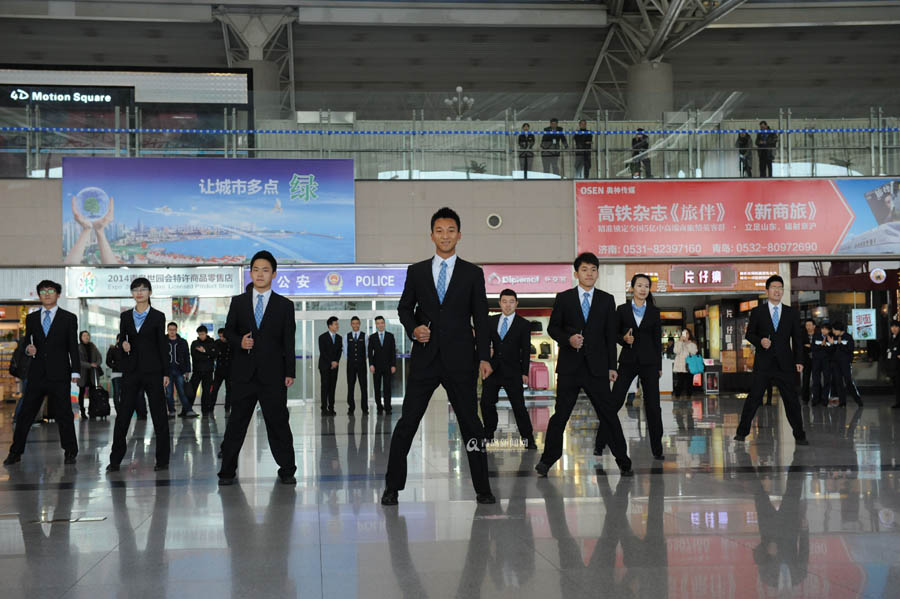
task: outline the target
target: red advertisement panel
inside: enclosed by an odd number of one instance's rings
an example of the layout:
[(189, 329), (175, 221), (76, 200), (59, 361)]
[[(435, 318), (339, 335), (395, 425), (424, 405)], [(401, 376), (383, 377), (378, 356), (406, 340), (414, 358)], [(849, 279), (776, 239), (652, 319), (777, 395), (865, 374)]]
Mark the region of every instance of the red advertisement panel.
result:
[(739, 181), (668, 181), (576, 182), (577, 245), (580, 251), (591, 251), (602, 257), (706, 257), (715, 258), (826, 255), (845, 252), (841, 245), (857, 216), (832, 180), (743, 180)]

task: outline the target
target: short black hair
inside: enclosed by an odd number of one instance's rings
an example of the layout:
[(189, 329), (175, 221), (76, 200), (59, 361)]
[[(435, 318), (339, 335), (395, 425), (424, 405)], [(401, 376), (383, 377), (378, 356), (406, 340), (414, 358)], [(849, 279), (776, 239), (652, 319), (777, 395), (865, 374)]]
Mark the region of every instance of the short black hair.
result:
[(516, 292), (512, 289), (508, 288), (501, 290), (499, 297), (501, 298), (505, 296), (511, 296), (515, 298), (517, 301), (517, 296)]
[(771, 284), (775, 282), (781, 283), (784, 287), (784, 282), (783, 278), (779, 275), (772, 275), (766, 280), (765, 287), (768, 290)]
[(208, 330), (206, 326), (204, 325), (200, 325), (196, 330), (197, 333), (204, 332), (204, 333), (208, 333)]
[(839, 321), (835, 321), (830, 329), (834, 330), (838, 330), (845, 331), (846, 329), (843, 322)]
[(599, 260), (596, 255), (590, 252), (584, 252), (577, 256), (573, 263), (574, 270), (578, 271), (580, 265), (584, 263), (595, 266), (599, 269)]
[(245, 292), (250, 292), (253, 288), (253, 282), (251, 281), (245, 285)]
[(334, 316), (332, 316), (327, 319), (327, 326), (329, 326), (333, 323), (338, 321), (338, 317)]
[(50, 280), (43, 280), (37, 284), (36, 289), (39, 296), (41, 290), (51, 288), (56, 291), (57, 295), (61, 295), (62, 288), (60, 284)]
[(176, 322), (172, 321), (167, 324), (166, 328), (172, 326), (176, 327), (176, 329), (178, 328), (178, 324)]
[(269, 251), (265, 250), (261, 250), (254, 254), (250, 262), (250, 268), (252, 269), (253, 265), (256, 261), (261, 259), (269, 262), (272, 268), (273, 272), (277, 272), (277, 262), (273, 255)]
[(815, 325), (816, 325), (816, 321), (812, 318), (806, 318), (804, 321), (804, 326), (806, 322), (811, 322)]
[(131, 281), (130, 287), (130, 291), (140, 287), (147, 287), (148, 291), (152, 292), (152, 286), (150, 282), (147, 278), (143, 277), (138, 277)]
[(219, 328), (217, 332), (217, 334), (223, 334), (225, 331), (225, 329), (223, 328)]
[(435, 222), (439, 219), (451, 219), (455, 221), (458, 231), (461, 231), (461, 224), (459, 215), (452, 209), (448, 207), (442, 207), (433, 214), (431, 218), (431, 230), (434, 229)]
[(374, 321), (382, 320), (383, 321), (385, 320), (383, 316), (379, 315), (375, 317)]
[(889, 327), (893, 327), (895, 326), (900, 327), (900, 321), (893, 319), (890, 323)]
[(350, 321), (351, 323), (354, 321), (360, 321), (359, 317), (355, 315), (351, 317)]
[(552, 123), (556, 122), (557, 123), (559, 122), (558, 118), (554, 118), (556, 117), (552, 118), (551, 118), (549, 122)]

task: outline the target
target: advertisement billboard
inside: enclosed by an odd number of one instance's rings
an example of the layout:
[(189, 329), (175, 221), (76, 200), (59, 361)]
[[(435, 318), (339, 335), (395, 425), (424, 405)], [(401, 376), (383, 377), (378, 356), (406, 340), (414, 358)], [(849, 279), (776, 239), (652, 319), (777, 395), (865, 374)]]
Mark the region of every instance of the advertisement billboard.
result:
[(771, 179), (767, 180), (677, 180), (609, 182), (585, 181), (575, 183), (578, 252), (591, 251), (602, 257), (628, 258), (655, 257), (749, 258), (767, 256), (784, 257), (861, 254), (895, 254), (900, 252), (900, 181), (889, 179)]
[(355, 190), (352, 159), (319, 160), (186, 158), (72, 158), (63, 158), (62, 209), (64, 262), (71, 265), (96, 264), (154, 264), (163, 265), (212, 264), (243, 264), (258, 250), (269, 250), (279, 261), (298, 263), (355, 263)]

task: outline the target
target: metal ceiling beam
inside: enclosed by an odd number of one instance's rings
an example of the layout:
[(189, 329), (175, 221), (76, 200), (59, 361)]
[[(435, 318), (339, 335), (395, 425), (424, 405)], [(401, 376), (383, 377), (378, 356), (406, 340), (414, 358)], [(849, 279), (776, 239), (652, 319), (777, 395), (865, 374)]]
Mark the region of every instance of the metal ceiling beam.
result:
[(669, 35), (679, 16), (686, 0), (673, 0), (670, 4), (646, 50), (646, 56), (648, 57), (656, 54)]
[(702, 21), (697, 22), (687, 27), (676, 35), (665, 42), (656, 55), (649, 57), (653, 60), (659, 60), (666, 54), (677, 48), (702, 31), (711, 24), (732, 12), (746, 2), (746, 0), (724, 0), (719, 6), (709, 12)]
[(608, 49), (616, 31), (617, 26), (614, 24), (609, 27), (606, 36), (598, 54), (580, 99), (573, 118), (577, 118), (584, 106), (592, 87), (595, 82), (599, 70), (607, 56)]

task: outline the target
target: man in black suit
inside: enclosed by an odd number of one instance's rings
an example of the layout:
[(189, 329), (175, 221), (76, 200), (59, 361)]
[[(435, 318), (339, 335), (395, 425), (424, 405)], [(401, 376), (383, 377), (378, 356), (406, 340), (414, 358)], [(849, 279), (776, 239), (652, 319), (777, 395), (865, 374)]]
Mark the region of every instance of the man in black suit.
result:
[(342, 339), (338, 333), (339, 321), (337, 317), (331, 316), (327, 321), (328, 331), (319, 336), (318, 340), (319, 354), (318, 365), (321, 382), (321, 415), (335, 415), (334, 405), (340, 357), (342, 353)]
[[(479, 504), (496, 503), (488, 478), (487, 459), (484, 449), (484, 429), (477, 415), (476, 381), (472, 374), (472, 358), (477, 346), (482, 380), (493, 372), (489, 362), (489, 329), (483, 269), (458, 258), (455, 251), (461, 236), (459, 215), (446, 206), (433, 214), (431, 221), (431, 238), (435, 245), (435, 257), (409, 266), (398, 310), (400, 320), (413, 343), (409, 377), (400, 419), (393, 432), (382, 505), (397, 505), (399, 491), (405, 487), (407, 475), (407, 456), (432, 394), (439, 385), (443, 385), (456, 415), (468, 458), (471, 476)], [(475, 337), (471, 333), (470, 323), (474, 323)]]
[(550, 468), (562, 455), (564, 430), (577, 401), (579, 390), (583, 389), (591, 402), (599, 419), (600, 433), (609, 446), (623, 476), (633, 476), (625, 438), (610, 392), (609, 381), (615, 382), (618, 376), (616, 368), (616, 316), (613, 296), (594, 287), (599, 274), (599, 260), (594, 254), (587, 252), (579, 255), (574, 262), (575, 275), (579, 283), (576, 287), (557, 294), (548, 326), (548, 333), (559, 345), (557, 364), (557, 393), (555, 411), (548, 424), (543, 455), (535, 468), (539, 476), (546, 477)]
[(803, 372), (803, 335), (797, 310), (781, 303), (784, 292), (784, 281), (779, 275), (773, 275), (766, 280), (767, 301), (752, 310), (745, 337), (756, 349), (750, 393), (745, 401), (734, 441), (743, 442), (750, 431), (751, 424), (768, 385), (775, 384), (779, 389), (788, 419), (797, 445), (808, 445), (803, 425), (800, 407), (796, 391), (796, 375)]
[(69, 383), (78, 381), (80, 377), (80, 361), (78, 349), (77, 316), (57, 306), (62, 286), (52, 281), (43, 280), (36, 287), (42, 306), (41, 310), (30, 313), (26, 318), (26, 327), (24, 341), (27, 345), (22, 359), (32, 361), (28, 366), (28, 381), (14, 432), (13, 441), (4, 464), (9, 465), (19, 462), (24, 451), (28, 433), (46, 395), (51, 405), (51, 412), (56, 420), (66, 464), (75, 464), (78, 448), (69, 396)]
[(151, 307), (152, 285), (148, 279), (140, 277), (133, 280), (130, 287), (135, 303), (134, 309), (123, 312), (120, 317), (120, 345), (124, 355), (123, 366), (121, 410), (117, 412), (108, 472), (117, 472), (127, 449), (126, 439), (133, 413), (146, 392), (156, 439), (155, 455), (156, 459), (155, 471), (168, 469), (171, 448), (167, 412), (167, 405), (164, 389), (168, 386), (169, 377), (165, 375), (169, 362), (165, 314)]
[(278, 476), (281, 483), (295, 486), (295, 458), (287, 404), (287, 390), (295, 381), (295, 322), (293, 302), (273, 291), (271, 285), (277, 270), (277, 262), (270, 252), (260, 251), (253, 256), (250, 270), (253, 286), (252, 290), (232, 298), (225, 326), (225, 335), (231, 347), (236, 348), (232, 355), (231, 372), (233, 391), (232, 409), (227, 424), (222, 447), (222, 464), (218, 474), (220, 485), (231, 485), (235, 479), (239, 453), (258, 401), (265, 421), (269, 444), (274, 458), (279, 467)]
[(836, 321), (832, 326), (834, 351), (832, 363), (832, 380), (837, 392), (840, 407), (846, 406), (846, 395), (848, 391), (858, 406), (863, 405), (857, 386), (852, 377), (851, 363), (853, 359), (855, 345), (853, 337), (845, 328), (842, 322)]
[(510, 289), (505, 289), (500, 292), (499, 303), (502, 313), (489, 318), (489, 329), (491, 333), (491, 365), (494, 372), (483, 381), (481, 403), (482, 416), (484, 420), (485, 437), (488, 442), (492, 441), (498, 424), (497, 404), (500, 387), (505, 389), (514, 414), (521, 439), (528, 450), (537, 449), (533, 434), (533, 428), (524, 401), (523, 384), (527, 385), (530, 362), (530, 346), (531, 334), (530, 321), (515, 314), (518, 304), (516, 291)]
[(369, 369), (373, 376), (374, 393), (377, 406), (377, 413), (391, 413), (392, 376), (396, 371), (396, 352), (395, 339), (392, 333), (385, 331), (385, 319), (381, 316), (376, 316), (375, 321), (377, 333), (370, 338), (368, 347)]
[(806, 404), (810, 404), (811, 394), (812, 353), (813, 345), (813, 340), (816, 333), (816, 324), (813, 319), (807, 318), (804, 322), (804, 326), (805, 330), (802, 337), (803, 341), (803, 370), (801, 382), (801, 399)]
[(354, 315), (351, 319), (351, 327), (352, 331), (347, 334), (347, 390), (348, 414), (352, 415), (355, 409), (354, 392), (358, 380), (361, 392), (360, 404), (363, 414), (368, 414), (368, 397), (367, 356), (366, 345), (367, 341), (365, 333), (360, 331), (360, 319)]

